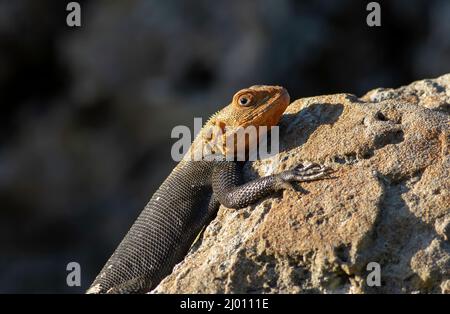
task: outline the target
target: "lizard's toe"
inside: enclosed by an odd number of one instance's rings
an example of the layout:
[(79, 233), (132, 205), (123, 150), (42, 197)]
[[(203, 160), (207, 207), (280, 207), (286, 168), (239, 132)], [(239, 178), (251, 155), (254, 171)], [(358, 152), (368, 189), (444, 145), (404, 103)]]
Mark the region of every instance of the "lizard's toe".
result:
[(310, 181), (318, 179), (323, 177), (327, 175), (332, 172), (332, 169), (324, 165), (319, 164), (315, 163), (310, 163), (306, 165), (300, 165), (293, 169), (293, 175), (292, 179), (299, 182), (302, 181)]

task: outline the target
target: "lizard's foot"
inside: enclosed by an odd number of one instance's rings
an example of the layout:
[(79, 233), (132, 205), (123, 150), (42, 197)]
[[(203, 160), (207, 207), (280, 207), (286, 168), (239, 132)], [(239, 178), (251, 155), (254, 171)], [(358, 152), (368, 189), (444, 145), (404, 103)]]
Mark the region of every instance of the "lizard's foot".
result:
[(285, 171), (280, 174), (281, 178), (284, 182), (304, 182), (322, 179), (324, 177), (331, 173), (332, 169), (323, 165), (315, 163), (308, 163), (304, 164), (300, 164), (293, 169)]
[(305, 182), (320, 179), (326, 176), (332, 172), (332, 169), (323, 165), (315, 163), (308, 163), (304, 165), (300, 164), (292, 170), (293, 177), (291, 181), (301, 182)]

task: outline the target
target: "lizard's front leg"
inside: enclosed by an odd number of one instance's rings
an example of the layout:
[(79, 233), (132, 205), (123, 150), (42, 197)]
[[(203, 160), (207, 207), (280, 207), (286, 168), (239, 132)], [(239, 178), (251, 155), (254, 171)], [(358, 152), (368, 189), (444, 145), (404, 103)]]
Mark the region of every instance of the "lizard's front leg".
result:
[(212, 184), (214, 194), (222, 205), (231, 208), (243, 208), (277, 191), (292, 188), (292, 182), (302, 182), (322, 179), (330, 173), (331, 169), (315, 163), (301, 164), (290, 170), (284, 171), (279, 174), (262, 177), (246, 183), (242, 183), (242, 164), (235, 162), (227, 161), (229, 162), (221, 162), (214, 168), (212, 176)]

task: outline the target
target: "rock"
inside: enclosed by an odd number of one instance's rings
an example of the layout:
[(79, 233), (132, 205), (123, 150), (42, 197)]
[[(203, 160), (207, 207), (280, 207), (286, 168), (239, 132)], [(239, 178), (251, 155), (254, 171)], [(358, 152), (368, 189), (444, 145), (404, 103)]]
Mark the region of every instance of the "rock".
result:
[[(202, 240), (193, 247), (188, 255), (152, 293), (449, 293), (450, 267), (449, 123), (450, 73), (436, 79), (419, 81), (398, 89), (376, 89), (359, 98), (349, 94), (338, 94), (298, 99), (289, 106), (280, 124), (281, 147), (278, 155), (245, 165), (247, 179), (279, 172), (306, 160), (327, 164), (336, 170), (331, 179), (301, 184), (299, 191), (286, 191), (276, 197), (268, 198), (253, 206), (238, 210), (221, 207), (216, 217), (205, 230)], [(367, 265), (374, 261), (380, 265), (381, 286), (369, 287), (366, 283), (368, 273)]]

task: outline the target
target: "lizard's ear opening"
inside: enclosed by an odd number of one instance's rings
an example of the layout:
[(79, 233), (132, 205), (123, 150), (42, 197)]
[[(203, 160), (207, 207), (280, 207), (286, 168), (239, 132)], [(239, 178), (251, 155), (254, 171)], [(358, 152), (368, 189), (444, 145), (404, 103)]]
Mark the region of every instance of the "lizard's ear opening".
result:
[(221, 130), (222, 132), (222, 134), (224, 134), (226, 130), (225, 131), (226, 126), (225, 122), (218, 120), (217, 119), (216, 124)]
[[(213, 120), (211, 124), (212, 127), (215, 128), (219, 128), (222, 133), (220, 134), (225, 134), (225, 129), (227, 125), (226, 126), (225, 122), (218, 120)], [(216, 132), (220, 130), (216, 129)]]

